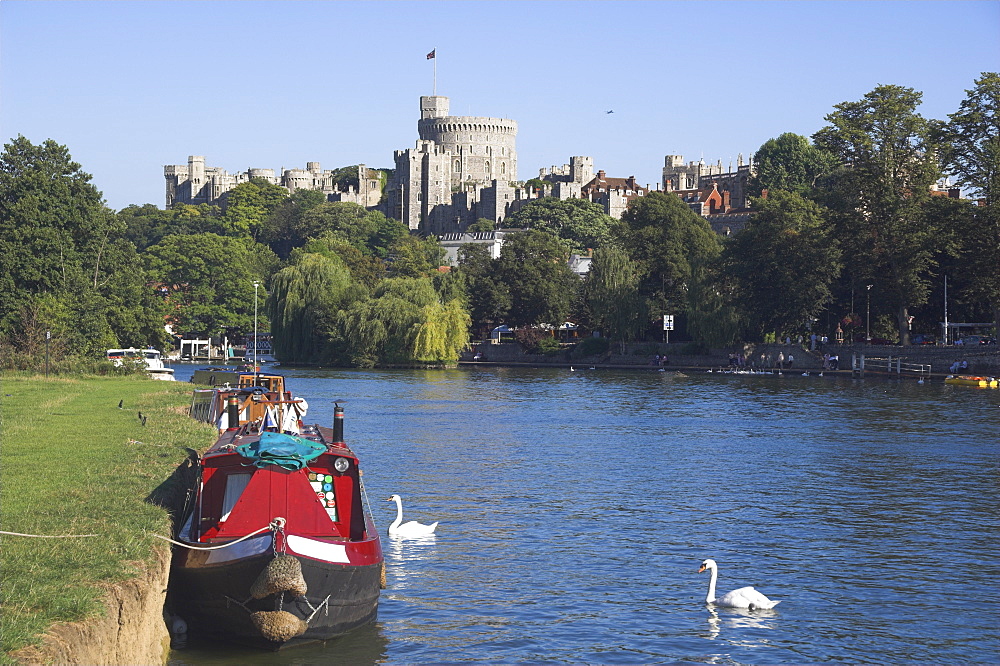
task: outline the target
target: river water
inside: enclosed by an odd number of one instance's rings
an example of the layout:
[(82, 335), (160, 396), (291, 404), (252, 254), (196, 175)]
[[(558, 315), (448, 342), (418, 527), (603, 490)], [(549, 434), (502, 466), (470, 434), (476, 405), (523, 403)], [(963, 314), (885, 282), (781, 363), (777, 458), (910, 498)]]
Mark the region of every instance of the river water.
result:
[[(394, 492), (404, 497), (404, 520), (441, 521), (432, 541), (383, 541), (388, 571), (377, 623), (333, 642), (264, 654), (231, 647), (194, 644), (171, 653), (169, 664), (397, 664), (442, 663), (537, 664), (766, 663), (968, 663), (1000, 660), (1000, 392), (928, 382), (802, 376), (791, 372), (778, 376), (570, 369), (466, 368), (451, 370), (284, 370), (290, 388), (310, 403), (309, 422), (332, 423), (332, 400), (346, 400), (345, 438), (361, 458), (367, 494), (381, 530), (395, 518), (395, 506), (383, 500)], [(702, 559), (712, 557), (719, 563), (719, 594), (749, 584), (782, 603), (774, 610), (751, 612), (705, 606), (709, 575), (695, 573)], [(191, 372), (177, 365), (180, 380)]]

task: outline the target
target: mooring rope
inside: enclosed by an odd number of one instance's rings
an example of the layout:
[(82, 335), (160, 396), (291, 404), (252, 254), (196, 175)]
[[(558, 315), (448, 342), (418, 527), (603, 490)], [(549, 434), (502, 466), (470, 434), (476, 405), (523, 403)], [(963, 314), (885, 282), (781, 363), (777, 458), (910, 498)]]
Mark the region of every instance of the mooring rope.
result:
[(216, 546), (200, 547), (188, 545), (154, 533), (146, 532), (152, 536), (182, 547), (192, 550), (197, 550), (206, 551), (220, 549), (235, 545), (261, 533), (266, 531), (277, 530), (281, 530), (285, 523), (285, 519), (277, 516), (270, 524), (234, 541)]
[(27, 534), (4, 531), (0, 531), (0, 534), (34, 538), (75, 538), (96, 537), (96, 534), (78, 535), (47, 535)]

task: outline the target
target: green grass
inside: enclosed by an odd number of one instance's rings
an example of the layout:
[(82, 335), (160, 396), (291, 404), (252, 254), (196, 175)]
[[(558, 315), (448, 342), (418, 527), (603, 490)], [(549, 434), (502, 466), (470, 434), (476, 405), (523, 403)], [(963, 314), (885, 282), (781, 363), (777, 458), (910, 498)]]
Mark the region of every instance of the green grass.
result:
[[(96, 538), (42, 539), (0, 535), (0, 661), (10, 661), (7, 653), (36, 642), (53, 622), (76, 621), (101, 612), (101, 586), (133, 577), (152, 556), (152, 549), (167, 545), (146, 532), (169, 535), (169, 516), (165, 510), (147, 501), (186, 457), (185, 446), (201, 451), (213, 439), (213, 429), (186, 416), (191, 384), (137, 378), (79, 377), (48, 378), (6, 373), (0, 385), (0, 434), (0, 530), (40, 535), (97, 534)], [(137, 414), (141, 411), (148, 418), (144, 427)]]

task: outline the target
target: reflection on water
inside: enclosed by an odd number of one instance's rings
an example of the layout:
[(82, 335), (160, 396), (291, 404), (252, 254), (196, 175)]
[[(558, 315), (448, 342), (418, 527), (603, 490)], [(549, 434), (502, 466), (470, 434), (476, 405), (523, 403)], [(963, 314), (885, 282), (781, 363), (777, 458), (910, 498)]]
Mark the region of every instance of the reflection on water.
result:
[(778, 610), (772, 609), (751, 611), (747, 609), (731, 608), (718, 609), (712, 605), (707, 605), (706, 609), (708, 614), (707, 620), (708, 628), (704, 635), (708, 640), (722, 640), (728, 637), (727, 631), (732, 630), (739, 637), (736, 642), (744, 647), (762, 647), (769, 642), (765, 636), (757, 631), (745, 631), (750, 630), (768, 631), (776, 627), (775, 621), (778, 616)]
[[(198, 647), (172, 653), (171, 663), (400, 663), (800, 663), (804, 662), (965, 663), (1000, 659), (1000, 606), (990, 594), (1000, 576), (1000, 444), (1000, 391), (961, 390), (944, 384), (824, 378), (625, 372), (478, 368), (446, 371), (290, 370), (289, 386), (309, 400), (311, 421), (332, 423), (332, 400), (346, 398), (346, 437), (361, 457), (370, 498), (400, 494), (420, 522), (442, 521), (433, 542), (386, 539), (387, 581), (377, 624), (326, 645), (291, 649), (276, 656)], [(751, 584), (784, 603), (772, 612), (705, 607), (705, 578), (693, 572), (709, 556), (738, 576), (732, 587)], [(395, 516), (395, 507), (375, 501), (375, 519), (382, 534)]]

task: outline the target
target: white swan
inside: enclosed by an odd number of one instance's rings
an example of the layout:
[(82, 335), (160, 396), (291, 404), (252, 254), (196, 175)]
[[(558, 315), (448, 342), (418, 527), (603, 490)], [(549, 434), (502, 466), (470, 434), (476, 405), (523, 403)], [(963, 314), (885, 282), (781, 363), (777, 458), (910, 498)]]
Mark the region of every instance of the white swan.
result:
[(719, 598), (715, 598), (715, 593), (718, 571), (717, 563), (712, 559), (705, 559), (697, 572), (700, 573), (711, 569), (711, 577), (706, 602), (715, 605), (733, 608), (746, 608), (751, 610), (760, 609), (771, 609), (781, 601), (772, 601), (752, 586), (748, 586), (731, 591)]
[(422, 524), (416, 521), (409, 521), (402, 524), (402, 501), (400, 495), (394, 494), (385, 501), (395, 501), (397, 509), (397, 515), (394, 521), (388, 528), (388, 534), (391, 536), (404, 537), (418, 537), (427, 536), (433, 534), (438, 524), (437, 521), (429, 525)]

